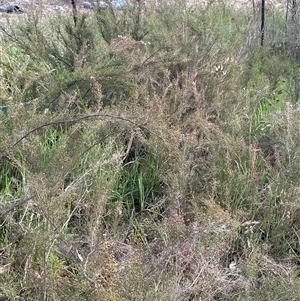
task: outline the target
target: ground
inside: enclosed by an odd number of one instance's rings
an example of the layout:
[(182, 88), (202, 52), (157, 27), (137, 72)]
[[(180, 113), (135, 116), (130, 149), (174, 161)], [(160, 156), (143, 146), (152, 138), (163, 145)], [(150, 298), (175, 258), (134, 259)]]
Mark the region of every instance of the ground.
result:
[[(0, 3), (3, 4), (17, 4), (22, 6), (26, 8), (34, 8), (40, 6), (46, 6), (46, 10), (60, 9), (59, 6), (63, 9), (68, 9), (71, 5), (71, 0), (39, 0), (41, 1), (33, 0), (29, 0), (9, 1), (1, 0)], [(259, 0), (224, 0), (223, 2), (232, 5), (243, 7), (249, 7), (258, 6), (262, 2)], [(286, 6), (286, 0), (268, 0), (267, 3), (268, 8), (274, 8), (272, 9), (282, 8)], [(189, 4), (204, 4), (213, 0), (186, 0)], [(157, 5), (163, 1), (153, 0), (147, 1), (144, 2), (148, 3), (152, 2)], [(81, 6), (82, 0), (76, 2)], [(221, 2), (220, 0), (214, 0), (216, 2)], [(170, 0), (171, 3), (175, 0)]]
[[(27, 11), (40, 9), (43, 8), (42, 15), (47, 16), (51, 15), (58, 10), (65, 13), (71, 10), (71, 0), (21, 0), (17, 1), (1, 0), (0, 3), (3, 4), (18, 4)], [(191, 5), (204, 5), (210, 2), (223, 2), (230, 5), (247, 9), (259, 9), (262, 0), (186, 0)], [(287, 0), (267, 0), (266, 3), (266, 9), (274, 11), (275, 10), (285, 10), (286, 6)], [(145, 4), (152, 3), (158, 5), (164, 1), (156, 0), (145, 0)], [(78, 9), (83, 10), (82, 5), (83, 0), (77, 0)], [(7, 18), (7, 13), (0, 13), (0, 20)], [(19, 18), (20, 16), (16, 15), (14, 16), (10, 16), (10, 18)], [(177, 0), (167, 0), (171, 3)]]

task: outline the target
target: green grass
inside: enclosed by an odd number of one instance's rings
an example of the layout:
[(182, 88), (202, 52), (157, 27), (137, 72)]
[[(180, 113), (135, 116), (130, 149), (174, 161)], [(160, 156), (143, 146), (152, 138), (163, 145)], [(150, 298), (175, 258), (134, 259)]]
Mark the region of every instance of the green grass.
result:
[(120, 204), (124, 210), (125, 216), (129, 217), (140, 213), (150, 208), (155, 201), (156, 195), (164, 193), (157, 190), (162, 189), (162, 179), (160, 179), (158, 163), (159, 165), (159, 155), (155, 153), (143, 154), (136, 154), (132, 161), (127, 162), (124, 166), (119, 178), (116, 181), (115, 188), (113, 192), (113, 196), (110, 202)]

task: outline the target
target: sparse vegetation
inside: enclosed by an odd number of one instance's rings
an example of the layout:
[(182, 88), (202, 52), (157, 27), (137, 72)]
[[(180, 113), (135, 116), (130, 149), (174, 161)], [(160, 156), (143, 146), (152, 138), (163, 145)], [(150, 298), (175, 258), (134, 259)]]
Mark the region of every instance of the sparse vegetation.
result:
[(138, 1), (127, 11), (101, 10), (77, 11), (75, 23), (72, 15), (58, 12), (54, 16), (41, 17), (38, 11), (28, 11), (24, 18), (15, 23), (1, 23), (0, 78), (0, 189), (0, 300), (106, 300), (110, 301), (145, 300), (191, 300), (299, 300), (300, 226), (300, 179), (299, 54), (296, 29), (298, 14), (267, 8), (264, 38), (264, 47), (260, 47), (260, 36), (256, 24), (259, 13), (254, 5), (250, 10), (230, 6), (224, 1), (210, 1), (206, 6), (188, 5), (183, 1), (176, 1), (171, 5), (163, 1), (157, 6)]

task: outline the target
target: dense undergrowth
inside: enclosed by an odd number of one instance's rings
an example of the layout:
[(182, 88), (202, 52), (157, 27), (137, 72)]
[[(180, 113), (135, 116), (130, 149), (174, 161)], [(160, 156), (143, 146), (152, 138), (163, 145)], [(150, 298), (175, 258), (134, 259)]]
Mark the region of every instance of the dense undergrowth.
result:
[(264, 48), (261, 47), (256, 25), (258, 12), (212, 2), (205, 7), (185, 5), (182, 0), (170, 5), (162, 3), (158, 9), (139, 1), (128, 11), (104, 11), (78, 12), (76, 26), (72, 15), (58, 14), (47, 19), (40, 18), (38, 12), (29, 13), (17, 23), (1, 24), (0, 87), (0, 131), (0, 300), (263, 300), (299, 300), (300, 171), (299, 62), (296, 19), (291, 20), (277, 11), (268, 10)]

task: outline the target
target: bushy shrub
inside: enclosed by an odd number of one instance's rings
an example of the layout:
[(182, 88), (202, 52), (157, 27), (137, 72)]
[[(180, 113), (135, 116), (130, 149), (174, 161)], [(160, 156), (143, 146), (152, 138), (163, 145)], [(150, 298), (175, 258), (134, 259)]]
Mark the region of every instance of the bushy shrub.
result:
[(0, 298), (37, 300), (246, 300), (272, 298), (285, 299), (276, 288), (280, 282), (292, 284), (284, 293), (291, 299), (298, 294), (294, 272), (299, 261), (299, 150), (298, 66), (296, 57), (273, 49), (271, 44), (281, 33), (270, 35), (270, 28), (281, 30), (281, 23), (267, 24), (264, 49), (259, 48), (259, 41), (251, 23), (252, 12), (231, 8), (225, 3), (210, 2), (204, 7), (179, 1), (156, 5), (137, 1), (131, 10), (116, 11), (111, 7), (107, 10), (77, 11), (75, 24), (74, 15), (60, 14), (44, 19), (37, 14), (28, 14), (24, 23), (2, 25), (0, 98), (8, 113), (0, 115)]

